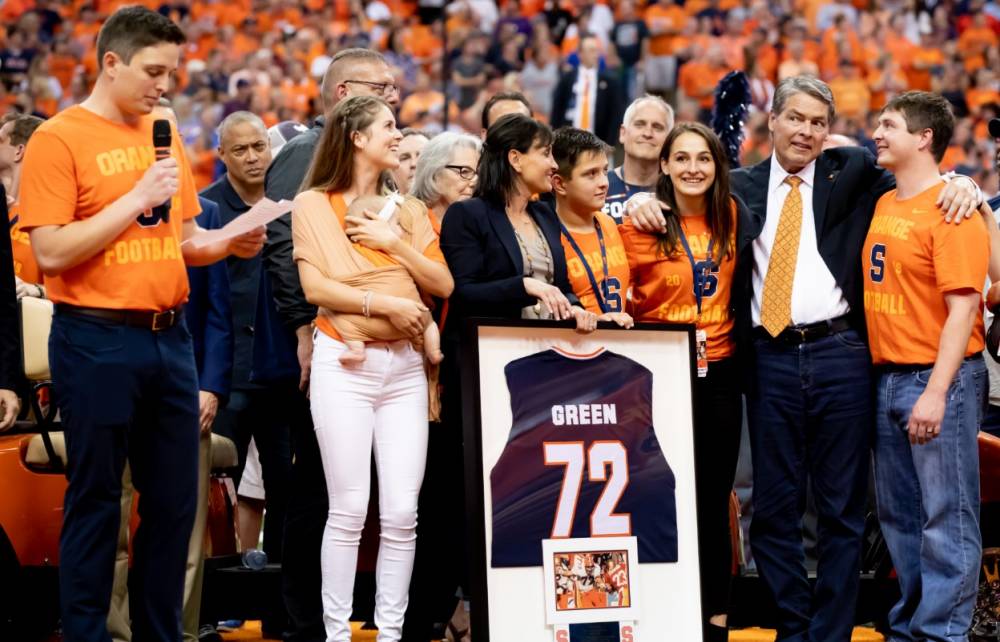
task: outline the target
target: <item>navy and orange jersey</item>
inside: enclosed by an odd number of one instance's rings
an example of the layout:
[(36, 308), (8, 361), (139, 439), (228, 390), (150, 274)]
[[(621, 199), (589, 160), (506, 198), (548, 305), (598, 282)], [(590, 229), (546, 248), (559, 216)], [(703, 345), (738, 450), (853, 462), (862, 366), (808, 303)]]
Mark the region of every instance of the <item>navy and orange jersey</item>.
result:
[[(601, 213), (595, 213), (595, 223), (600, 226), (604, 242), (604, 252), (602, 257), (601, 244), (596, 229), (588, 233), (565, 230), (560, 236), (566, 260), (568, 277), (572, 288), (584, 309), (599, 315), (605, 312), (623, 312), (627, 293), (630, 285), (630, 268), (623, 241), (613, 218)], [(587, 266), (597, 283), (601, 298), (607, 309), (602, 311), (587, 270)], [(577, 247), (582, 252), (586, 265), (577, 251)], [(573, 244), (566, 237), (567, 233), (572, 236)], [(605, 259), (607, 263), (607, 276), (604, 272)]]
[(621, 224), (626, 216), (625, 205), (629, 198), (639, 193), (655, 191), (655, 186), (644, 186), (628, 184), (619, 174), (624, 172), (623, 166), (608, 171), (608, 179), (609, 183), (603, 213), (610, 216), (617, 224)]
[(629, 358), (602, 349), (593, 355), (578, 356), (551, 349), (512, 361), (504, 368), (514, 417), (506, 446), (491, 472), (493, 529), (491, 565), (497, 567), (541, 566), (543, 539), (613, 536), (637, 536), (639, 562), (676, 562), (678, 557), (674, 475), (660, 447), (652, 423), (652, 372)]

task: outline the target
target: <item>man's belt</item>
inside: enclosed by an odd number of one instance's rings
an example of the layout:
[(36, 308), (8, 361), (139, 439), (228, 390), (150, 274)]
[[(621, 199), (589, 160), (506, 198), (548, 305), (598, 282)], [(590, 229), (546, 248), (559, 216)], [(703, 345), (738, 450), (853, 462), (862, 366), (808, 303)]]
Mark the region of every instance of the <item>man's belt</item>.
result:
[(179, 306), (174, 308), (159, 312), (134, 310), (120, 310), (84, 307), (60, 303), (55, 306), (56, 313), (83, 318), (96, 319), (113, 324), (142, 328), (154, 331), (160, 331), (168, 329), (179, 323), (183, 315), (183, 308)]
[(851, 329), (851, 325), (846, 315), (835, 318), (814, 323), (786, 327), (777, 337), (773, 337), (761, 326), (754, 328), (754, 335), (773, 341), (796, 345), (810, 342)]

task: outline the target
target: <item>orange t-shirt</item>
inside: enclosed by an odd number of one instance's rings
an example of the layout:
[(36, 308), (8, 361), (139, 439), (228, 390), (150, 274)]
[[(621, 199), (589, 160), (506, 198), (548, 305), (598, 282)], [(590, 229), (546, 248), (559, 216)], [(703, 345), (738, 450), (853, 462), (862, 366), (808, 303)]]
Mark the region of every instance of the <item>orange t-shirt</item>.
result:
[(714, 67), (705, 62), (693, 60), (682, 65), (680, 69), (678, 83), (687, 97), (697, 101), (701, 109), (711, 109), (714, 103), (714, 91), (719, 81), (728, 73), (729, 69)]
[(838, 114), (862, 120), (868, 113), (871, 102), (871, 92), (865, 79), (860, 77), (855, 78), (837, 77), (829, 82), (829, 88), (833, 94)]
[(595, 213), (595, 221), (599, 224), (604, 240), (605, 254), (607, 262), (607, 271), (605, 275), (600, 242), (596, 230), (587, 233), (569, 232), (583, 256), (579, 254), (563, 232), (561, 240), (566, 260), (569, 281), (573, 291), (579, 299), (583, 308), (599, 315), (605, 312), (599, 303), (583, 261), (585, 259), (595, 280), (603, 291), (601, 297), (605, 302), (608, 312), (623, 312), (630, 283), (630, 269), (623, 242), (614, 219), (604, 213)]
[(39, 284), (43, 283), (43, 277), (31, 249), (29, 234), (21, 228), (19, 204), (15, 203), (9, 207), (9, 229), (12, 248), (15, 275), (27, 283)]
[[(707, 334), (707, 354), (709, 361), (717, 361), (733, 355), (734, 349), (733, 333), (734, 321), (730, 313), (730, 298), (736, 255), (722, 258), (721, 264), (714, 265), (703, 290), (701, 314), (699, 316), (694, 289), (694, 277), (689, 258), (680, 243), (676, 254), (668, 257), (659, 252), (657, 235), (641, 232), (634, 227), (630, 218), (620, 228), (632, 272), (632, 305), (636, 321), (645, 322), (693, 323)], [(700, 263), (709, 260), (710, 229), (705, 216), (682, 216), (681, 224), (695, 260)], [(732, 210), (734, 231), (736, 220), (736, 206)]]
[[(413, 240), (424, 245), (420, 250), (425, 257), (442, 264), (447, 264), (440, 248), (437, 233), (415, 235)], [(351, 243), (351, 247), (372, 263), (374, 267), (384, 267), (400, 264), (397, 260), (384, 251), (371, 249), (359, 243)], [(348, 206), (341, 193), (331, 193), (329, 197), (329, 202), (335, 213), (342, 229), (346, 229), (346, 219)], [(342, 337), (330, 320), (323, 315), (318, 315), (315, 321), (317, 329), (333, 339), (341, 341)], [(432, 230), (434, 216), (428, 212), (428, 222)]]
[[(684, 8), (674, 5), (666, 7), (656, 4), (646, 9), (644, 17), (650, 32), (659, 23), (678, 32), (683, 28), (687, 20), (687, 15)], [(650, 54), (656, 56), (667, 56), (673, 54), (675, 49), (674, 44), (675, 35), (665, 34), (650, 36)]]
[[(22, 229), (67, 224), (94, 216), (132, 189), (155, 159), (152, 144), (153, 115), (143, 116), (133, 125), (110, 121), (80, 106), (73, 106), (61, 112), (38, 128), (29, 141), (26, 149), (20, 196)], [(180, 189), (172, 199), (169, 222), (154, 219), (151, 212), (143, 213), (102, 251), (57, 276), (46, 278), (49, 298), (56, 302), (88, 307), (161, 311), (185, 303), (189, 290), (185, 265), (180, 248), (183, 222), (201, 213), (194, 182), (177, 130), (172, 134), (172, 154), (180, 166)]]
[[(946, 223), (935, 202), (943, 186), (942, 182), (909, 199), (897, 201), (895, 189), (880, 197), (862, 252), (862, 266), (864, 282), (864, 306), (872, 357), (875, 364), (932, 364), (936, 361), (941, 333), (948, 315), (944, 294), (960, 291), (980, 292), (986, 279), (990, 250), (990, 243), (984, 222), (977, 216), (959, 225)], [(981, 312), (977, 318), (965, 352), (967, 357), (980, 352), (984, 349), (984, 327)]]
[[(932, 77), (930, 69), (918, 69), (911, 66), (904, 69), (910, 90), (931, 91), (932, 87)], [(943, 54), (940, 49), (919, 47), (914, 50), (911, 63), (919, 63), (923, 65), (943, 65), (945, 61)]]

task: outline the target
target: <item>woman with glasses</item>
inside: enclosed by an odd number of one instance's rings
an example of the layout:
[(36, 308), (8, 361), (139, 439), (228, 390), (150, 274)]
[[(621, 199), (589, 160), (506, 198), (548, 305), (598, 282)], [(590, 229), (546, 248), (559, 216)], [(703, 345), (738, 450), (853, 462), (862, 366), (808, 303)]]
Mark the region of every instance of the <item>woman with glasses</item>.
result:
[[(411, 584), (411, 605), (406, 623), (406, 639), (431, 640), (434, 622), (448, 621), (452, 640), (461, 640), (468, 628), (468, 616), (463, 605), (456, 602), (456, 590), (463, 582), (462, 572), (456, 568), (454, 550), (461, 545), (461, 528), (455, 524), (455, 515), (465, 514), (462, 499), (463, 480), (461, 423), (436, 423), (431, 426), (428, 447), (428, 463), (421, 493), (419, 536), (414, 580)], [(431, 223), (439, 234), (445, 213), (452, 204), (472, 197), (477, 183), (481, 141), (472, 135), (446, 132), (437, 135), (425, 145), (418, 160), (410, 194), (427, 205)], [(433, 314), (443, 332), (448, 315), (446, 302), (438, 300)]]
[(416, 171), (409, 193), (424, 202), (430, 211), (432, 224), (440, 235), (441, 222), (448, 207), (458, 201), (472, 197), (477, 183), (478, 175), (477, 169), (482, 144), (479, 139), (467, 134), (446, 132), (436, 136), (425, 145), (417, 162)]
[[(340, 101), (329, 116), (292, 212), (294, 254), (306, 300), (318, 306), (310, 388), (311, 408), (329, 494), (329, 514), (321, 545), (322, 598), (327, 641), (348, 642), (358, 549), (369, 500), (370, 463), (373, 451), (378, 475), (381, 532), (376, 577), (375, 618), (381, 642), (400, 641), (415, 550), (418, 497), (424, 473), (428, 433), (428, 388), (423, 358), (407, 340), (422, 333), (430, 317), (419, 293), (446, 298), (454, 286), (422, 202), (408, 197), (398, 206), (401, 235), (377, 213), (348, 217), (347, 208), (358, 198), (388, 194), (391, 170), (398, 168), (399, 133), (391, 107), (379, 97), (361, 96)], [(368, 328), (382, 340), (366, 344), (363, 364), (342, 365), (339, 358), (347, 348), (333, 321), (340, 315)]]

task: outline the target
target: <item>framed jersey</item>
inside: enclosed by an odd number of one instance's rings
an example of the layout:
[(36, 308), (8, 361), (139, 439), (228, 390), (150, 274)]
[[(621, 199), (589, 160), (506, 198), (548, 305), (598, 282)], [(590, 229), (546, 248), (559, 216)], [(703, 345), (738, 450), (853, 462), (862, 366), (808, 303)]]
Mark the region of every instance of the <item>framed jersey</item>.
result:
[[(587, 336), (560, 322), (469, 320), (462, 348), (462, 388), (468, 512), (472, 530), (471, 548), (472, 618), (477, 640), (547, 642), (554, 639), (553, 621), (575, 621), (568, 642), (608, 641), (608, 619), (629, 621), (630, 639), (701, 641), (692, 404), (695, 347), (693, 327), (641, 324), (627, 331), (606, 323)], [(580, 552), (550, 559), (552, 550), (572, 550)], [(602, 544), (631, 542), (631, 552)]]

